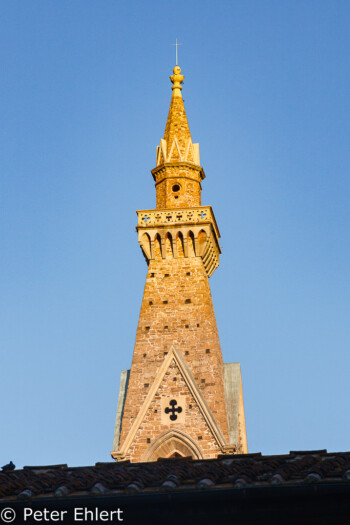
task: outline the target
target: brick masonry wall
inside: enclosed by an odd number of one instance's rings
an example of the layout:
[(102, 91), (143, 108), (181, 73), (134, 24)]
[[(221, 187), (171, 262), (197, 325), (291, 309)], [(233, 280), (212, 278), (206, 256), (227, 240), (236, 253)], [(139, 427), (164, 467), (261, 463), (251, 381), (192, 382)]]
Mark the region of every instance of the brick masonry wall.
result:
[[(128, 389), (123, 417), (120, 443), (122, 444), (141, 408), (158, 370), (169, 350), (173, 345), (182, 353), (204, 398), (209, 406), (227, 442), (228, 432), (222, 368), (223, 362), (214, 311), (208, 279), (201, 258), (196, 256), (162, 259), (158, 252), (156, 260), (151, 261), (148, 270), (138, 326)], [(147, 438), (152, 440), (165, 429), (158, 422), (158, 412), (147, 415), (147, 423), (142, 424), (131, 452), (133, 461), (137, 461), (143, 452)], [(208, 430), (198, 426), (197, 418), (189, 417), (185, 426), (195, 440), (201, 434), (203, 443), (199, 443), (201, 448), (216, 450), (213, 438), (208, 439)], [(167, 384), (167, 395), (171, 396), (183, 392), (181, 381), (177, 380)], [(188, 398), (187, 405), (194, 405), (194, 401)], [(154, 405), (153, 409), (158, 410)]]
[[(195, 401), (188, 389), (183, 379), (177, 366), (174, 362), (166, 373), (160, 386), (155, 395), (142, 424), (137, 433), (129, 453), (132, 461), (137, 461), (141, 459), (152, 442), (163, 432), (169, 429), (179, 429), (186, 432), (197, 444), (205, 458), (215, 458), (221, 451), (213, 439), (211, 434)], [(162, 408), (162, 400), (169, 402), (172, 398), (181, 399), (180, 406), (182, 410), (178, 417), (181, 421), (171, 421), (169, 415), (164, 415)], [(170, 454), (175, 451), (169, 449)], [(168, 422), (163, 422), (165, 418)]]
[[(183, 167), (165, 165), (156, 175), (156, 205), (157, 209), (184, 207), (194, 207), (201, 206), (201, 185), (200, 168), (192, 167)], [(173, 187), (179, 185), (179, 190)]]

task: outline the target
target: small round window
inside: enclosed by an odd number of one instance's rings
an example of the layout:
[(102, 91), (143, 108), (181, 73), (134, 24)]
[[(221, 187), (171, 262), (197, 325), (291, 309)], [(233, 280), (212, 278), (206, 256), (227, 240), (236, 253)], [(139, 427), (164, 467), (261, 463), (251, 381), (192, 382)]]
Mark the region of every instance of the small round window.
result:
[(172, 186), (172, 191), (174, 192), (176, 192), (180, 191), (180, 185), (176, 184)]

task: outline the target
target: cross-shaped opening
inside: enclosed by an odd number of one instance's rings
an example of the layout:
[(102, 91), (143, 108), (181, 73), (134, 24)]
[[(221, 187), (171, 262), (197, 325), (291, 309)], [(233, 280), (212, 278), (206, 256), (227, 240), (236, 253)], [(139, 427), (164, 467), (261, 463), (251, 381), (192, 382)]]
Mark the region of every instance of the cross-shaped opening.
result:
[(165, 408), (165, 412), (166, 414), (170, 414), (170, 419), (171, 421), (175, 421), (176, 420), (178, 416), (177, 417), (176, 411), (179, 415), (182, 411), (182, 407), (180, 406), (176, 407), (177, 403), (178, 402), (174, 399), (172, 399), (169, 403), (169, 404), (171, 408), (167, 407)]

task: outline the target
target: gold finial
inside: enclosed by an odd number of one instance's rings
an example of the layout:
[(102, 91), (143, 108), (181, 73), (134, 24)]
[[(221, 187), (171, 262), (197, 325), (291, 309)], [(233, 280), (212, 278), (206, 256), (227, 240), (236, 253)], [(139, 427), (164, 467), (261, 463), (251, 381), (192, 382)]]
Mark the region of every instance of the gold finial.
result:
[(174, 97), (175, 96), (181, 96), (181, 92), (182, 88), (181, 84), (182, 84), (184, 79), (184, 75), (181, 75), (181, 69), (180, 67), (176, 65), (173, 70), (174, 74), (169, 77), (171, 81), (173, 84), (172, 88)]

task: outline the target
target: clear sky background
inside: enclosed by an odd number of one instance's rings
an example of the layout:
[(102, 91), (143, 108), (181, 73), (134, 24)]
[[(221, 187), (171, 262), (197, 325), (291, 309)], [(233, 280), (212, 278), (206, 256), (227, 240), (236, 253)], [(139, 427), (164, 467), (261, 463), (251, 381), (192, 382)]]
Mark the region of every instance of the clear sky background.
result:
[(183, 95), (194, 142), (200, 142), (201, 161), (207, 176), (203, 184), (202, 203), (212, 205), (221, 231), (223, 252), (219, 267), (210, 281), (225, 362), (241, 362), (249, 451), (270, 454), (326, 448), (330, 451), (350, 450), (350, 236), (349, 232), (350, 110), (350, 4), (348, 0), (258, 0), (232, 1), (2, 0), (0, 24), (0, 291), (0, 465), (13, 460), (17, 466), (48, 464), (86, 465), (110, 460), (121, 370), (130, 367), (147, 267), (135, 236), (136, 210), (155, 207), (155, 191), (150, 170), (155, 167), (156, 147), (164, 131), (171, 94), (170, 76), (175, 61), (174, 38), (185, 44), (179, 49), (179, 63), (185, 76)]

